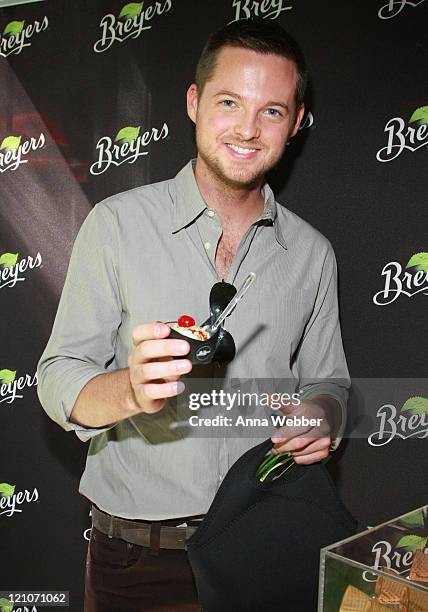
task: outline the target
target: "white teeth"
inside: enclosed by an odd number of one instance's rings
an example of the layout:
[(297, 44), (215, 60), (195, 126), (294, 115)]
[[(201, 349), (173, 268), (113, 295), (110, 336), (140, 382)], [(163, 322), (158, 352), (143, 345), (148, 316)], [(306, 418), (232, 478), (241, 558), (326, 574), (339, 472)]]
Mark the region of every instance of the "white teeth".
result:
[(256, 151), (256, 149), (251, 149), (239, 147), (231, 144), (228, 144), (228, 146), (237, 152), (241, 154), (251, 153)]

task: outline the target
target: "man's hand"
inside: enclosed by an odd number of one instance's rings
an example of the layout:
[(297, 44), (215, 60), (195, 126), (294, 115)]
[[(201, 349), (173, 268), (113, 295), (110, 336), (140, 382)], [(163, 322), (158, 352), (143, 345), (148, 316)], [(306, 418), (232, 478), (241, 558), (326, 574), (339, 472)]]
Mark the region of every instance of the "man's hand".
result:
[(290, 418), (304, 416), (308, 419), (321, 419), (319, 426), (299, 426), (291, 427), (287, 426), (279, 428), (271, 437), (274, 446), (272, 452), (276, 454), (286, 451), (291, 453), (297, 464), (310, 464), (323, 460), (328, 456), (332, 440), (332, 432), (336, 431), (340, 407), (337, 401), (329, 396), (321, 396), (312, 400), (302, 400), (298, 406), (285, 406), (281, 411)]
[(191, 371), (193, 365), (189, 359), (173, 359), (173, 356), (183, 356), (189, 353), (191, 347), (187, 341), (167, 338), (171, 331), (169, 326), (160, 322), (137, 325), (132, 332), (132, 338), (134, 347), (128, 359), (130, 381), (135, 401), (143, 413), (154, 413), (160, 411), (163, 407), (167, 398), (176, 396), (184, 390), (184, 383), (179, 380), (180, 376)]
[(163, 408), (166, 398), (176, 396), (185, 388), (179, 379), (180, 375), (188, 372), (193, 368), (189, 359), (180, 359), (174, 360), (172, 356), (185, 356), (190, 350), (189, 342), (183, 340), (167, 339), (171, 329), (168, 325), (157, 322), (137, 326), (133, 329), (132, 336), (134, 347), (128, 359), (129, 367), (99, 374), (89, 380), (80, 392), (71, 411), (70, 421), (87, 428), (111, 427), (123, 420), (134, 416), (142, 412), (149, 413), (157, 412)]

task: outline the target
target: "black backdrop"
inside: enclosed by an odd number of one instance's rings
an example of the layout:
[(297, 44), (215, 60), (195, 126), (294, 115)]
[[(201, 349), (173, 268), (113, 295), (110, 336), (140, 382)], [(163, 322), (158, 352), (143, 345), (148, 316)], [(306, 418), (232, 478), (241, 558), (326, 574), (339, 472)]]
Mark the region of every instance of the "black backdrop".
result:
[[(346, 505), (362, 520), (374, 524), (426, 503), (428, 410), (426, 397), (428, 264), (426, 187), (427, 101), (428, 48), (426, 30), (428, 3), (378, 0), (363, 2), (336, 0), (190, 1), (162, 0), (141, 6), (108, 0), (46, 0), (38, 3), (0, 9), (0, 298), (1, 302), (0, 399), (0, 495), (1, 589), (65, 589), (71, 592), (71, 610), (80, 610), (87, 530), (90, 524), (88, 503), (77, 495), (78, 480), (84, 466), (86, 446), (48, 420), (37, 401), (35, 370), (50, 333), (74, 238), (90, 207), (112, 193), (173, 176), (194, 154), (192, 126), (185, 113), (185, 92), (207, 34), (235, 18), (257, 14), (277, 20), (300, 41), (311, 69), (306, 121), (270, 180), (279, 201), (316, 226), (334, 244), (339, 266), (341, 319), (345, 347), (352, 378), (391, 380), (389, 402), (399, 401), (394, 392), (403, 388), (399, 379), (407, 379), (394, 421), (402, 435), (370, 445), (370, 434), (380, 429), (374, 411), (368, 423), (343, 443), (331, 468)], [(132, 163), (126, 154), (101, 163), (99, 151), (125, 127), (139, 128), (131, 133), (140, 154)], [(404, 398), (422, 396), (417, 408), (401, 411)], [(115, 26), (115, 40), (102, 41), (102, 19), (108, 33)], [(140, 141), (147, 131), (148, 146)], [(359, 420), (351, 414), (351, 427)]]

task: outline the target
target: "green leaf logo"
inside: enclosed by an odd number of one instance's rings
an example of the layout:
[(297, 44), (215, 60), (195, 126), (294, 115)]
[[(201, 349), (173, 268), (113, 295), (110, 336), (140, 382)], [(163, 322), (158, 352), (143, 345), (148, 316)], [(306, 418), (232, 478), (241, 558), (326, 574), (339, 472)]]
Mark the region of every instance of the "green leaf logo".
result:
[(122, 17), (126, 19), (131, 19), (136, 17), (140, 15), (141, 14), (144, 2), (138, 3), (132, 2), (134, 3), (129, 3), (124, 6), (121, 11), (118, 18)]
[(417, 511), (412, 513), (405, 517), (401, 518), (399, 522), (403, 525), (407, 527), (424, 527), (424, 516), (422, 510)]
[(423, 123), (428, 124), (428, 106), (424, 106), (417, 108), (412, 115), (408, 123), (412, 123), (418, 121)]
[(4, 149), (12, 151), (18, 149), (21, 140), (21, 136), (10, 136), (5, 138), (4, 138), (0, 146), (0, 149)]
[(7, 483), (0, 483), (0, 496), (7, 497), (11, 497), (14, 493), (15, 489), (15, 485), (11, 485)]
[(12, 612), (14, 607), (14, 603), (10, 600), (5, 598), (0, 598), (0, 612)]
[(8, 268), (12, 267), (16, 264), (18, 257), (19, 253), (11, 254), (13, 253), (4, 253), (4, 254), (0, 256), (0, 265), (4, 265), (4, 268)]
[(428, 252), (421, 252), (413, 255), (410, 259), (405, 268), (414, 267), (419, 271), (428, 271)]
[(15, 380), (16, 376), (16, 371), (12, 371), (7, 369), (2, 369), (4, 370), (0, 370), (0, 380), (2, 380), (4, 385), (5, 384), (9, 384), (13, 382)]
[(24, 25), (24, 21), (13, 21), (9, 23), (8, 23), (5, 28), (3, 33), (4, 35), (9, 34), (15, 36), (19, 34), (23, 29)]
[(404, 404), (402, 408), (402, 412), (406, 411), (410, 411), (415, 414), (421, 415), (428, 414), (428, 398), (417, 396), (415, 396), (408, 399)]
[(410, 551), (415, 552), (419, 550), (423, 550), (427, 543), (428, 537), (423, 537), (411, 534), (411, 535), (404, 536), (398, 541), (397, 546), (399, 548), (405, 548)]
[(125, 142), (130, 143), (134, 141), (138, 137), (140, 130), (141, 126), (135, 127), (130, 126), (120, 129), (115, 138), (115, 142), (121, 140)]

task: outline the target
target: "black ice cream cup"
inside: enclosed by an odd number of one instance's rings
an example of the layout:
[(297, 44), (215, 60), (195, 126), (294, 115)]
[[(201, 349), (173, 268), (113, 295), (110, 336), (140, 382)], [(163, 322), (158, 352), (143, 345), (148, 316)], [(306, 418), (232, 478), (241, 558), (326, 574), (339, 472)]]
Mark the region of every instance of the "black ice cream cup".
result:
[[(223, 324), (206, 340), (198, 340), (185, 335), (170, 326), (178, 323), (175, 321), (169, 321), (165, 323), (171, 327), (169, 338), (184, 340), (190, 343), (190, 352), (183, 357), (191, 360), (192, 364), (208, 364), (214, 361), (218, 363), (228, 363), (233, 360), (236, 352), (234, 340), (230, 333), (224, 329)], [(210, 328), (217, 320), (219, 316), (233, 298), (237, 291), (234, 286), (224, 281), (214, 283), (211, 289), (209, 297), (210, 315), (206, 321), (200, 325), (203, 328)], [(181, 357), (174, 357), (177, 359), (183, 358)]]
[(188, 354), (181, 357), (175, 357), (180, 359), (185, 358), (189, 359), (194, 365), (199, 364), (207, 364), (212, 362), (219, 342), (221, 327), (217, 329), (215, 333), (205, 340), (198, 340), (185, 335), (172, 328), (170, 325), (177, 322), (167, 322), (165, 323), (171, 327), (170, 335), (167, 337), (173, 339), (186, 340), (190, 346), (190, 351)]

